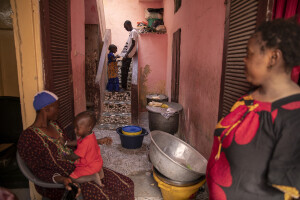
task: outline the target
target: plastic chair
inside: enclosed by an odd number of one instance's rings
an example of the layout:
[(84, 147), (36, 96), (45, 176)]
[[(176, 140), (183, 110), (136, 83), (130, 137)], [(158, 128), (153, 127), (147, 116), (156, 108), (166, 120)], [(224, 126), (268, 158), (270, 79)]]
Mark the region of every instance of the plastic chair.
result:
[[(22, 159), (17, 151), (16, 155), (17, 161), (17, 162), (22, 173), (23, 173), (25, 177), (36, 185), (41, 186), (39, 187), (50, 188), (65, 188), (63, 184), (50, 183), (42, 181), (33, 175), (31, 171), (28, 168), (25, 163)], [(78, 198), (77, 196), (77, 200), (83, 200), (83, 197), (81, 193)], [(48, 198), (44, 197), (43, 196), (42, 200), (49, 200)]]
[(21, 171), (27, 179), (31, 181), (36, 185), (41, 186), (39, 187), (50, 188), (65, 188), (63, 184), (50, 183), (46, 182), (43, 181), (34, 176), (30, 170), (28, 168), (25, 163), (21, 158), (18, 152), (17, 151), (16, 159), (17, 157), (17, 162)]

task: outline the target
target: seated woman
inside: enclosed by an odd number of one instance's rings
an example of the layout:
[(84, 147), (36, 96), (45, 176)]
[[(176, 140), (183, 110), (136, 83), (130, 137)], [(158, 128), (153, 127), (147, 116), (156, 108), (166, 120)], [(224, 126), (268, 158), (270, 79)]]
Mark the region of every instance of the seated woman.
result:
[(244, 60), (247, 80), (252, 84), (259, 87), (255, 91), (240, 98), (232, 107), (230, 113), (219, 122), (214, 133), (214, 143), (207, 167), (207, 181), (211, 200), (277, 200), (299, 198), (300, 182), (300, 87), (291, 80), (291, 71), (292, 67), (300, 64), (300, 26), (293, 22), (280, 19), (264, 23), (248, 41), (247, 54)]
[[(57, 119), (59, 111), (58, 106), (59, 105), (57, 96), (50, 92), (44, 91), (39, 93), (35, 96), (33, 104), (37, 114), (34, 123), (21, 134), (18, 144), (18, 150), (21, 157), (26, 163), (34, 175), (46, 182), (63, 183), (67, 189), (71, 188), (67, 185), (72, 182), (70, 175), (75, 169), (74, 163), (65, 159), (62, 159), (64, 154), (69, 154), (73, 151), (66, 145), (62, 144), (61, 139), (62, 136), (64, 140), (69, 141), (65, 133), (55, 121)], [(105, 199), (134, 200), (134, 185), (131, 179), (125, 176), (106, 168), (103, 168), (104, 173), (104, 177), (102, 180), (105, 187), (101, 187), (94, 182), (89, 182), (80, 184), (82, 194), (85, 200)], [(61, 199), (65, 189), (52, 189), (35, 186), (38, 192), (43, 196), (54, 200)], [(108, 140), (104, 139), (103, 144)], [(100, 138), (98, 142), (102, 143)]]

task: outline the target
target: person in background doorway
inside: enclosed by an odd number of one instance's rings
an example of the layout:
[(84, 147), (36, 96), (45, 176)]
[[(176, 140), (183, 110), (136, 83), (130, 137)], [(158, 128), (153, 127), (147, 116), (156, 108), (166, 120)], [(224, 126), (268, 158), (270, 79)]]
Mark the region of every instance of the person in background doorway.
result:
[(123, 49), (121, 54), (123, 58), (122, 62), (121, 73), (121, 80), (122, 88), (123, 90), (127, 90), (127, 83), (128, 73), (132, 59), (132, 57), (136, 54), (138, 42), (138, 33), (132, 26), (131, 21), (127, 20), (124, 23), (124, 27), (128, 32), (129, 30), (129, 36), (127, 41)]
[(119, 83), (118, 72), (118, 68), (116, 58), (120, 57), (118, 56), (113, 55), (117, 52), (117, 46), (116, 46), (113, 44), (111, 44), (108, 49), (109, 50), (108, 59), (108, 82), (106, 88), (108, 91), (113, 92), (118, 92), (119, 90)]
[(259, 86), (256, 90), (240, 98), (233, 106), (229, 114), (220, 120), (215, 129), (213, 146), (207, 167), (207, 178), (210, 200), (287, 200), (299, 198), (300, 182), (300, 87), (291, 80), (291, 69), (300, 64), (300, 26), (294, 22), (281, 19), (263, 23), (248, 41), (245, 59), (244, 57), (246, 79), (254, 86)]

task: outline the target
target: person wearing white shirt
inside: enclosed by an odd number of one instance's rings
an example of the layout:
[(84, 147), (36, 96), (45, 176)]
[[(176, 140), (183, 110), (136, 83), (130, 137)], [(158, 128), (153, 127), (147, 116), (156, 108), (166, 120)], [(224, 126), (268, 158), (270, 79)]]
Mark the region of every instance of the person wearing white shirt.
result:
[(128, 73), (130, 66), (131, 60), (132, 62), (132, 57), (136, 54), (137, 48), (138, 37), (138, 33), (132, 26), (131, 21), (127, 20), (124, 23), (124, 27), (128, 32), (129, 30), (129, 36), (127, 41), (120, 55), (121, 56), (123, 57), (121, 71), (121, 82), (122, 88), (123, 90), (127, 90), (127, 83)]

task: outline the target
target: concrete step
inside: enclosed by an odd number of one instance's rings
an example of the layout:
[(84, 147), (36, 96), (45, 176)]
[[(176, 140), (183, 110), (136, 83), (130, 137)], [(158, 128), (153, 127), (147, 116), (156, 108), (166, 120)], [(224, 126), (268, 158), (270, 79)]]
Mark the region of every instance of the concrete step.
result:
[(127, 102), (123, 101), (104, 101), (104, 112), (111, 113), (131, 113), (131, 102), (125, 101)]
[(118, 92), (110, 92), (106, 91), (105, 94), (105, 101), (131, 101), (131, 93), (130, 91)]
[(101, 117), (101, 123), (104, 124), (131, 124), (131, 113), (103, 113)]

